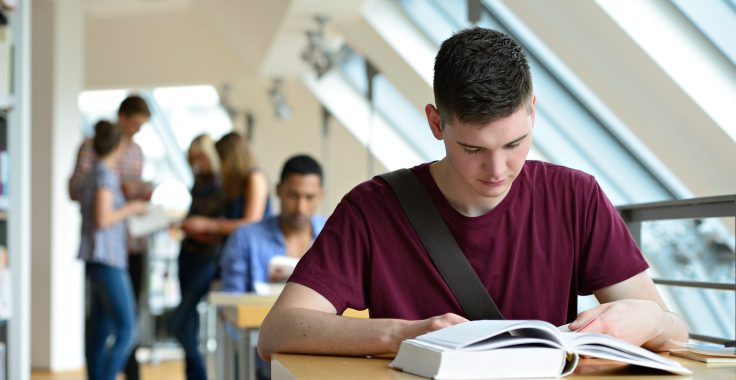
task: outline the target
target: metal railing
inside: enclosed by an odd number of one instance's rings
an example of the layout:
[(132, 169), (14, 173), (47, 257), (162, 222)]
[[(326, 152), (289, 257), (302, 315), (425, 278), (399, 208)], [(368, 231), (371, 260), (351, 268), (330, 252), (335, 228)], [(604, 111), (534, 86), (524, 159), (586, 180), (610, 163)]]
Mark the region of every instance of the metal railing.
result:
[[(626, 223), (637, 244), (641, 247), (642, 233), (642, 222), (662, 220), (733, 217), (736, 223), (736, 195), (730, 195), (698, 198), (632, 205), (618, 207), (619, 212)], [(681, 287), (731, 291), (736, 292), (736, 284), (694, 281), (671, 280), (655, 278), (653, 283), (661, 285)], [(734, 342), (729, 339), (697, 334), (690, 334), (690, 339), (712, 342), (721, 344)]]

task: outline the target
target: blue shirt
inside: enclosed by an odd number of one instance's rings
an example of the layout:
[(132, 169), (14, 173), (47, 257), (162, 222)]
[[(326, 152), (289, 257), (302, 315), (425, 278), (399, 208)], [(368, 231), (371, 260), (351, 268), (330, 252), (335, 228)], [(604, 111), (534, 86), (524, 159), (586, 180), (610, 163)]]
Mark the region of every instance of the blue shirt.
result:
[(126, 224), (124, 220), (119, 221), (105, 228), (97, 228), (95, 221), (96, 193), (101, 189), (107, 189), (113, 193), (113, 208), (118, 209), (126, 203), (121, 187), (119, 176), (100, 161), (95, 161), (92, 171), (85, 176), (80, 191), (80, 202), (82, 217), (81, 241), (78, 258), (88, 262), (94, 262), (120, 268), (126, 268), (128, 264), (128, 257), (126, 245)]
[[(255, 283), (268, 283), (268, 263), (272, 257), (286, 255), (286, 248), (283, 234), (279, 226), (279, 216), (270, 216), (259, 222), (242, 226), (236, 229), (229, 237), (224, 248), (220, 262), (221, 272), (221, 285), (223, 291), (232, 292), (254, 292)], [(311, 223), (314, 239), (322, 229), (325, 223), (325, 218), (316, 215), (311, 217)]]

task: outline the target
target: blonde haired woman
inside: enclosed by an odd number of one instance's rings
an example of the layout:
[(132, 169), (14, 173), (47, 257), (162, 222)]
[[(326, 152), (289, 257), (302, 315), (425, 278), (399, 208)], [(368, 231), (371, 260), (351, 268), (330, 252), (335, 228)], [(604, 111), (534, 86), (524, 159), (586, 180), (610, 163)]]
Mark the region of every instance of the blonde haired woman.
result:
[(245, 139), (239, 134), (235, 132), (231, 132), (222, 137), (215, 145), (221, 163), (222, 191), (225, 203), (224, 210), (224, 218), (193, 216), (184, 221), (182, 228), (187, 234), (203, 234), (226, 237), (241, 224), (260, 221), (264, 216), (271, 214), (268, 192), (268, 180), (264, 173), (258, 169), (255, 161)]
[[(169, 329), (185, 350), (185, 369), (187, 379), (206, 379), (206, 369), (198, 348), (199, 317), (197, 311), (197, 305), (208, 290), (210, 284), (216, 273), (218, 258), (222, 236), (202, 231), (198, 232), (184, 228), (187, 237), (182, 241), (178, 262), (179, 268), (178, 273), (182, 300), (169, 319)], [(225, 216), (225, 205), (221, 185), (220, 160), (215, 148), (215, 143), (208, 134), (198, 135), (191, 143), (187, 155), (188, 161), (195, 179), (191, 191), (192, 201), (186, 224), (193, 218), (220, 218)]]

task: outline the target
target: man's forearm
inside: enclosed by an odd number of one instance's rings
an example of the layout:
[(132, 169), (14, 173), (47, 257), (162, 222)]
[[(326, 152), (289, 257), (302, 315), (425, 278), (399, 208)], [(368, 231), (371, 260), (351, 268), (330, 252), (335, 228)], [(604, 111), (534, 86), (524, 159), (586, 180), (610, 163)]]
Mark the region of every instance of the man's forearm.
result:
[(376, 355), (396, 352), (400, 343), (404, 338), (401, 333), (410, 322), (396, 319), (365, 319), (344, 317), (318, 311), (296, 308), (279, 310), (268, 318), (261, 328), (259, 343), (259, 353), (265, 360), (271, 360), (271, 353), (301, 353), (356, 356)]

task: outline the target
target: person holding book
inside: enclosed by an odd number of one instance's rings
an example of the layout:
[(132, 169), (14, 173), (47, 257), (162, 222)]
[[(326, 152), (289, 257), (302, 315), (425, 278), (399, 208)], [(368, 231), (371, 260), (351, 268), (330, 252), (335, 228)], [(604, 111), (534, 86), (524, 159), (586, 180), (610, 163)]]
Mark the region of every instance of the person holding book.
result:
[[(185, 353), (185, 373), (188, 380), (207, 379), (207, 374), (203, 358), (199, 351), (199, 315), (196, 307), (209, 289), (217, 270), (217, 265), (223, 236), (201, 233), (187, 233), (181, 244), (178, 260), (178, 272), (181, 295), (181, 302), (168, 318), (168, 329), (181, 345)], [(220, 162), (213, 139), (207, 134), (202, 134), (193, 139), (188, 150), (187, 156), (194, 178), (194, 182), (191, 192), (192, 200), (188, 217), (197, 215), (213, 218), (218, 218), (224, 216), (224, 199), (221, 187)]]
[(254, 292), (258, 283), (285, 282), (290, 273), (281, 272), (277, 269), (269, 273), (269, 263), (274, 257), (283, 256), (299, 259), (303, 256), (325, 224), (325, 219), (315, 213), (323, 197), (322, 178), (322, 169), (318, 162), (308, 155), (296, 155), (286, 160), (280, 175), (280, 181), (276, 187), (276, 194), (280, 203), (280, 213), (264, 219), (260, 222), (239, 227), (229, 238), (223, 250), (220, 262), (222, 290), (228, 292)]
[(231, 132), (220, 138), (215, 145), (220, 161), (224, 209), (222, 217), (212, 217), (201, 215), (193, 215), (186, 218), (182, 224), (182, 230), (188, 234), (203, 234), (215, 236), (226, 237), (242, 224), (257, 222), (272, 214), (268, 188), (268, 180), (264, 172), (257, 167), (255, 158), (250, 149), (247, 141), (238, 132)]
[[(570, 323), (569, 329), (608, 334), (654, 351), (669, 349), (672, 341), (687, 341), (687, 327), (680, 317), (669, 311), (645, 270), (648, 266), (619, 215), (592, 175), (557, 165), (526, 159), (531, 146), (536, 103), (527, 56), (517, 41), (498, 31), (473, 27), (459, 32), (443, 42), (436, 57), (434, 75), (435, 104), (424, 107), (432, 135), (443, 142), (447, 153), (441, 160), (416, 166), (410, 170), (430, 200), (481, 284), (506, 319), (536, 319), (559, 325)], [(351, 355), (395, 353), (404, 340), (468, 320), (463, 308), (435, 265), (402, 208), (392, 188), (381, 176), (356, 186), (341, 200), (317, 239), (297, 267), (261, 327), (258, 353), (267, 360), (276, 352)], [(594, 294), (601, 305), (577, 314), (577, 296)], [(371, 318), (363, 320), (339, 316), (346, 308), (369, 309)]]
[[(113, 380), (125, 364), (134, 345), (136, 335), (136, 323), (134, 297), (131, 281), (127, 270), (128, 262), (125, 217), (146, 212), (147, 203), (139, 200), (126, 202), (122, 191), (120, 178), (114, 169), (125, 152), (127, 141), (120, 125), (102, 121), (96, 124), (92, 144), (96, 157), (89, 174), (85, 176), (79, 194), (82, 216), (81, 242), (78, 257), (86, 262), (85, 273), (90, 289), (90, 311), (86, 334), (85, 352), (88, 378), (92, 380)], [(110, 337), (114, 337), (113, 344), (108, 344)]]
[[(139, 132), (141, 128), (151, 117), (151, 112), (144, 98), (138, 95), (129, 95), (119, 105), (117, 115), (117, 124), (125, 136), (127, 143), (122, 145), (126, 148), (112, 170), (120, 177), (122, 190), (126, 200), (150, 200), (152, 193), (152, 188), (151, 184), (142, 180), (143, 152), (140, 146), (133, 141), (133, 137)], [(147, 239), (143, 237), (135, 238), (128, 236), (126, 244), (129, 256), (128, 268), (136, 300), (136, 304), (140, 304), (145, 276), (145, 256), (147, 249)], [(80, 201), (80, 195), (85, 189), (85, 177), (93, 168), (95, 157), (92, 139), (86, 139), (79, 148), (73, 173), (68, 182), (68, 190), (70, 198), (75, 201)], [(139, 380), (139, 366), (135, 355), (131, 355), (125, 369), (126, 380)]]
[[(273, 265), (275, 258), (301, 258), (324, 226), (326, 220), (315, 213), (323, 197), (323, 179), (321, 167), (317, 161), (308, 155), (295, 155), (287, 160), (282, 169), (279, 182), (276, 187), (276, 194), (280, 203), (280, 213), (266, 218), (260, 222), (241, 226), (230, 235), (223, 249), (220, 262), (221, 280), (221, 290), (227, 292), (255, 292), (258, 286), (287, 281), (291, 269)], [(259, 379), (270, 379), (270, 367), (262, 361), (257, 360), (257, 374)]]

